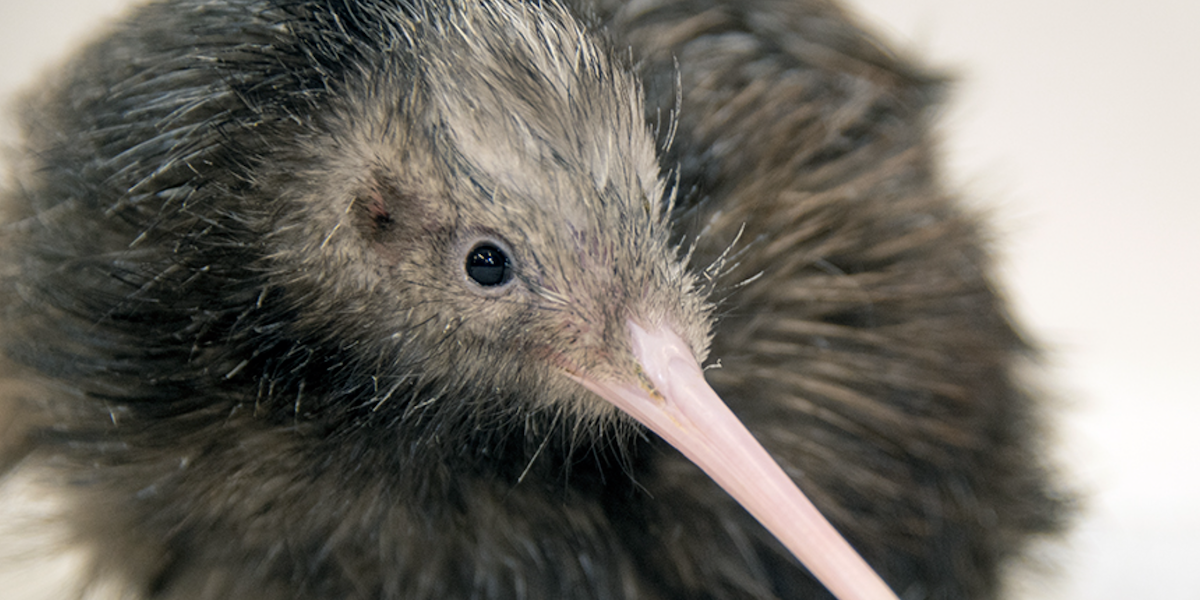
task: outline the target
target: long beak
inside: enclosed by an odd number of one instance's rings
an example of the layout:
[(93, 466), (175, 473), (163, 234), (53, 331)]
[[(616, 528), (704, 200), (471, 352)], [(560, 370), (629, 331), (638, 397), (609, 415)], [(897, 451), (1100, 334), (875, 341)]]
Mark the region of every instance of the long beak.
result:
[(628, 325), (634, 355), (646, 375), (642, 382), (597, 381), (582, 377), (577, 378), (582, 384), (650, 428), (701, 468), (782, 542), (838, 600), (897, 600), (896, 596), (793, 483), (704, 380), (703, 373), (689, 346), (669, 329), (645, 330), (631, 320)]

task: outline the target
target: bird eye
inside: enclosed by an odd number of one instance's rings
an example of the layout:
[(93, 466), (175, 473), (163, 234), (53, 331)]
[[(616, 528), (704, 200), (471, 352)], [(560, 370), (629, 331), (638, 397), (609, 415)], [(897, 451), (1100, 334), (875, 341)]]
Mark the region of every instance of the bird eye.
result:
[(467, 255), (465, 263), (465, 269), (468, 277), (480, 285), (486, 287), (496, 287), (506, 283), (512, 278), (512, 268), (508, 256), (499, 248), (493, 244), (485, 242), (474, 247)]

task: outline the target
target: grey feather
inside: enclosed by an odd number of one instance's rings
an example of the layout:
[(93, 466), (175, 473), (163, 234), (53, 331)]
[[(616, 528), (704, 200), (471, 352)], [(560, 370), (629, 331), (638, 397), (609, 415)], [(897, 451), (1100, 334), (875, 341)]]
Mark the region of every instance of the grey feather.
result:
[[(554, 352), (591, 366), (625, 350), (611, 323), (628, 310), (672, 321), (700, 356), (721, 364), (706, 375), (738, 416), (903, 599), (995, 598), (1002, 570), (1036, 539), (1062, 530), (1071, 503), (1043, 459), (1042, 412), (1015, 374), (1037, 356), (1015, 327), (993, 282), (986, 227), (941, 185), (929, 128), (945, 82), (889, 51), (827, 1), (713, 0), (554, 3), (393, 1), (172, 0), (145, 5), (23, 100), (23, 138), (2, 205), (0, 324), (10, 383), (0, 404), (0, 467), (41, 472), (64, 499), (73, 544), (94, 550), (94, 572), (136, 598), (816, 598), (827, 594), (766, 531), (693, 465), (538, 358)], [(514, 260), (515, 291), (468, 290), (461, 257), (480, 240), (493, 240)]]

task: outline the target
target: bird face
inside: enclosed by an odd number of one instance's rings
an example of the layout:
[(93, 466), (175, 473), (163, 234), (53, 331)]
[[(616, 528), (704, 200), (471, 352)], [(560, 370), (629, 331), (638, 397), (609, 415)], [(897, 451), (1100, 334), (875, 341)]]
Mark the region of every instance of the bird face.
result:
[[(472, 7), (424, 28), (419, 52), (398, 54), (342, 97), (348, 98), (298, 150), (312, 167), (296, 174), (296, 205), (273, 235), (285, 285), (312, 292), (296, 294), (303, 327), (361, 340), (397, 378), (418, 378), (427, 383), (456, 381), (455, 394), (476, 397), (530, 396), (524, 390), (541, 390), (530, 400), (587, 419), (612, 419), (616, 411), (572, 379), (582, 374), (637, 379), (626, 323), (669, 324), (702, 359), (709, 339), (711, 309), (679, 250), (672, 244), (654, 140), (645, 123), (637, 82), (563, 15), (550, 10), (536, 16), (505, 6)], [(396, 89), (413, 91), (396, 98)]]

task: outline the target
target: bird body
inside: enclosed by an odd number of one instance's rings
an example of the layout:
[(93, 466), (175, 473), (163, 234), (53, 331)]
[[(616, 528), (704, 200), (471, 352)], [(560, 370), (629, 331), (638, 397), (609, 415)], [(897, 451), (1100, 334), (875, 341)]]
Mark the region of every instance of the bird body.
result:
[[(928, 127), (940, 82), (883, 50), (837, 7), (825, 2), (612, 2), (175, 0), (146, 4), (23, 101), (23, 138), (3, 200), (0, 299), (8, 392), (0, 405), (1, 467), (42, 472), (63, 499), (72, 542), (94, 551), (94, 572), (133, 598), (813, 598), (825, 588), (733, 496), (711, 480), (704, 460), (646, 433), (616, 396), (669, 410), (677, 388), (640, 343), (676, 348), (661, 364), (710, 360), (707, 381), (763, 447), (900, 597), (995, 598), (1001, 571), (1034, 537), (1059, 530), (1065, 508), (1040, 457), (1039, 414), (1013, 373), (1030, 355), (994, 289), (983, 227), (938, 184)], [(686, 411), (643, 423), (667, 439)]]

